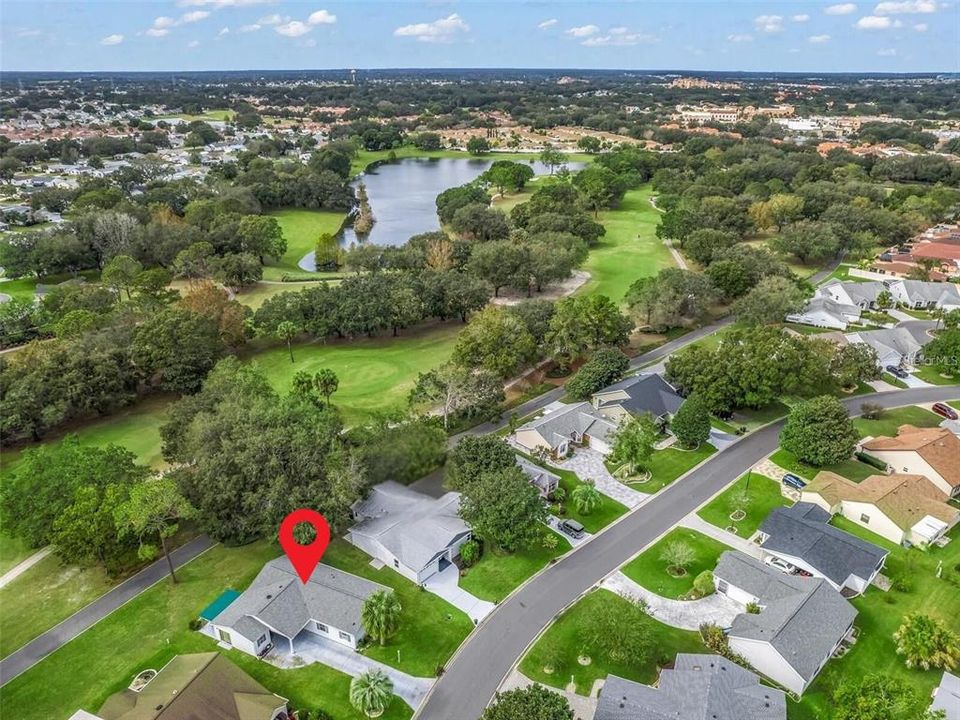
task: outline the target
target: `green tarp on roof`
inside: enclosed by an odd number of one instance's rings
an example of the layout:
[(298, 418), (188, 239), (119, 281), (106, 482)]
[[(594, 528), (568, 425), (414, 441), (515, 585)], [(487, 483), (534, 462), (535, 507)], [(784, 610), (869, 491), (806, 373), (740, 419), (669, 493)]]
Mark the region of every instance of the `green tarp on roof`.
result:
[(210, 604), (201, 612), (200, 617), (205, 620), (212, 621), (241, 595), (239, 592), (232, 589), (227, 589), (217, 599)]

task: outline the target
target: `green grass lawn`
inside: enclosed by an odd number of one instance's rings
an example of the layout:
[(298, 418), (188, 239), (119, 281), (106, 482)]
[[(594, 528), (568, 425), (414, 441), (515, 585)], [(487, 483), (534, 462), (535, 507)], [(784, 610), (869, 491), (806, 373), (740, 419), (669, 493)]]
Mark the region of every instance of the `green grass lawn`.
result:
[[(780, 483), (758, 473), (753, 473), (743, 476), (697, 512), (700, 517), (715, 526), (726, 529), (734, 526), (738, 535), (745, 538), (752, 536), (763, 520), (774, 508), (789, 505), (790, 501), (780, 493)], [(745, 517), (738, 521), (731, 520), (730, 515), (735, 511), (731, 500), (746, 487), (748, 493), (749, 501), (745, 511)]]
[[(269, 299), (277, 295), (287, 292), (296, 292), (307, 288), (316, 287), (319, 282), (284, 282), (275, 281), (271, 282), (259, 282), (236, 293), (236, 300), (254, 310), (259, 308)], [(336, 279), (328, 281), (333, 284), (340, 282)]]
[(4, 574), (31, 555), (37, 550), (31, 548), (20, 538), (2, 533), (0, 533), (0, 575)]
[[(74, 275), (67, 273), (60, 273), (39, 278), (33, 277), (26, 277), (15, 279), (5, 279), (0, 276), (0, 292), (20, 299), (33, 299), (38, 284), (53, 285), (61, 283), (74, 278)], [(95, 281), (99, 279), (99, 271), (93, 270), (81, 271), (78, 275), (83, 277), (90, 281)]]
[(734, 414), (730, 422), (737, 426), (745, 426), (750, 430), (754, 430), (789, 414), (789, 406), (778, 400), (762, 408), (745, 408), (737, 410)]
[(854, 482), (859, 482), (870, 476), (879, 472), (876, 468), (852, 458), (840, 463), (819, 467), (815, 467), (801, 461), (793, 454), (781, 448), (771, 455), (770, 459), (780, 467), (803, 478), (811, 479), (821, 471), (829, 471), (840, 475)]
[(298, 208), (285, 208), (268, 213), (273, 217), (277, 218), (287, 244), (287, 250), (279, 260), (271, 260), (264, 269), (264, 279), (279, 280), (284, 272), (299, 274), (306, 273), (297, 264), (306, 255), (314, 250), (321, 234), (328, 233), (334, 236), (339, 232), (346, 216), (343, 212), (304, 209)]
[(481, 599), (493, 602), (500, 602), (523, 582), (544, 567), (550, 560), (567, 552), (571, 547), (569, 543), (545, 527), (541, 529), (544, 535), (550, 534), (559, 540), (557, 547), (550, 549), (538, 543), (510, 554), (501, 554), (491, 551), (487, 546), (480, 561), (466, 571), (460, 582), (461, 588)]
[[(924, 366), (920, 367), (917, 371), (912, 374), (926, 382), (936, 385), (950, 385), (960, 383), (960, 375), (947, 375), (943, 374), (937, 369), (931, 366)], [(0, 292), (4, 288), (0, 285)]]
[(900, 379), (895, 377), (889, 373), (885, 372), (881, 374), (881, 380), (897, 388), (901, 389), (905, 389), (909, 387), (905, 382)]
[(621, 303), (628, 288), (638, 278), (655, 275), (663, 268), (673, 266), (673, 261), (668, 249), (655, 234), (655, 230), (660, 221), (660, 213), (648, 202), (653, 193), (651, 185), (645, 185), (640, 188), (628, 191), (617, 209), (601, 213), (600, 219), (607, 232), (591, 250), (583, 267), (592, 277), (578, 292), (606, 295), (616, 303)]
[(189, 122), (198, 120), (207, 121), (219, 121), (224, 122), (232, 120), (234, 112), (227, 109), (212, 109), (199, 114), (180, 114), (151, 118), (144, 118), (149, 122), (153, 122), (162, 120), (179, 119)]
[[(644, 616), (643, 624), (649, 635), (651, 648), (649, 658), (644, 663), (625, 663), (611, 662), (607, 658), (591, 657), (590, 665), (581, 665), (578, 661), (582, 646), (582, 636), (585, 619), (609, 603), (624, 603), (628, 601), (609, 591), (600, 589), (585, 596), (563, 613), (527, 653), (520, 664), (520, 671), (528, 677), (549, 686), (564, 688), (573, 678), (578, 695), (588, 695), (596, 679), (604, 679), (610, 674), (647, 684), (654, 684), (659, 674), (658, 661), (672, 661), (677, 653), (706, 653), (697, 633), (676, 629), (662, 624), (648, 616)], [(556, 667), (551, 674), (543, 671), (549, 657)]]
[(943, 418), (924, 408), (913, 406), (884, 410), (881, 418), (874, 420), (869, 420), (859, 417), (853, 420), (855, 426), (861, 437), (896, 436), (898, 427), (905, 424), (926, 428), (937, 427)]
[(631, 487), (641, 492), (654, 493), (665, 487), (715, 453), (717, 449), (707, 443), (703, 443), (695, 450), (683, 450), (673, 447), (656, 451), (646, 465), (650, 475), (650, 479), (644, 482), (629, 483)]
[[(187, 626), (209, 602), (227, 588), (245, 589), (265, 562), (277, 556), (279, 549), (272, 543), (260, 542), (240, 548), (215, 547), (180, 570), (178, 585), (163, 580), (6, 685), (0, 695), (0, 717), (65, 718), (81, 707), (95, 712), (109, 695), (126, 687), (139, 670), (160, 667), (176, 654), (217, 650), (213, 639), (189, 630)], [(280, 670), (238, 651), (228, 651), (227, 656), (272, 691), (290, 699), (292, 707), (321, 708), (339, 720), (359, 720), (363, 719), (348, 703), (349, 676), (316, 664), (293, 670)], [(410, 717), (411, 711), (396, 698), (385, 716), (399, 720)]]
[[(901, 548), (841, 517), (835, 517), (832, 522), (845, 531), (880, 545), (890, 551), (884, 573), (891, 577), (907, 577), (913, 585), (909, 592), (892, 591), (885, 593), (872, 587), (862, 596), (852, 601), (859, 613), (854, 623), (860, 630), (858, 642), (844, 657), (831, 660), (803, 699), (793, 718), (808, 720), (829, 716), (830, 698), (836, 685), (844, 679), (856, 679), (870, 673), (880, 673), (899, 677), (914, 687), (920, 697), (929, 698), (931, 691), (940, 681), (942, 670), (909, 670), (896, 652), (892, 636), (906, 614), (917, 611), (940, 618), (955, 633), (960, 633), (960, 572), (956, 569), (960, 561), (960, 530), (954, 529), (951, 542), (944, 548), (934, 548), (928, 551)], [(941, 560), (943, 577), (937, 579), (936, 570)]]
[(342, 412), (347, 423), (355, 423), (368, 417), (372, 412), (404, 406), (418, 374), (443, 363), (450, 357), (461, 324), (451, 324), (418, 331), (409, 331), (397, 338), (356, 339), (339, 343), (308, 342), (295, 345), (293, 349), (294, 362), (291, 363), (286, 346), (279, 346), (251, 355), (249, 359), (260, 367), (277, 390), (284, 393), (289, 390), (293, 376), (298, 370), (317, 371), (322, 368), (331, 368), (339, 377), (339, 389), (332, 399)]
[(343, 570), (393, 588), (399, 597), (402, 609), (400, 630), (382, 646), (374, 643), (368, 646), (363, 654), (413, 675), (424, 677), (434, 677), (438, 666), (443, 665), (472, 630), (474, 625), (467, 615), (434, 594), (422, 590), (414, 583), (387, 567), (376, 570), (370, 565), (371, 558), (360, 550), (341, 539), (336, 539), (330, 545), (322, 561)]
[[(675, 599), (683, 599), (691, 593), (695, 577), (704, 570), (713, 571), (721, 554), (729, 548), (725, 545), (696, 531), (685, 528), (676, 527), (620, 569), (625, 575), (647, 589), (663, 597)], [(677, 577), (668, 572), (666, 562), (661, 559), (661, 555), (667, 545), (674, 542), (682, 542), (694, 550), (695, 560), (687, 567), (684, 575)]]

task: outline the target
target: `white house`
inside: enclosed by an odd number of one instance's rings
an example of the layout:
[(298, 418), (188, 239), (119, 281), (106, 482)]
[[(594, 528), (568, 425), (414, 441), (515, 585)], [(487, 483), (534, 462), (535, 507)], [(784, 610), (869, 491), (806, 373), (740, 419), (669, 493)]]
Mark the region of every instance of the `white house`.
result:
[(439, 498), (433, 498), (392, 481), (373, 486), (367, 498), (354, 504), (352, 511), (356, 523), (347, 534), (346, 539), (362, 550), (416, 583), (421, 584), (432, 575), (449, 567), (459, 555), (460, 546), (472, 537), (470, 529), (458, 515), (460, 495), (452, 491)]
[(840, 330), (846, 330), (848, 324), (860, 322), (860, 308), (854, 305), (841, 303), (828, 297), (818, 297), (814, 296), (800, 312), (785, 316), (788, 322)]
[(914, 309), (942, 309), (948, 312), (955, 310), (960, 310), (960, 288), (955, 284), (947, 282), (934, 282), (905, 279), (896, 279), (888, 282), (889, 291), (896, 301)]
[(891, 365), (908, 368), (915, 365), (921, 356), (923, 347), (933, 339), (922, 328), (904, 327), (894, 327), (849, 333), (845, 335), (848, 342), (867, 344), (877, 352), (878, 366), (884, 368)]
[(894, 472), (926, 476), (937, 487), (950, 497), (960, 496), (960, 438), (945, 428), (920, 428), (910, 425), (901, 425), (896, 437), (876, 437), (861, 442), (862, 449), (887, 463)]
[(826, 298), (843, 305), (857, 307), (860, 311), (878, 309), (878, 297), (888, 289), (884, 283), (879, 281), (858, 282), (846, 281), (834, 281), (821, 286), (817, 291), (817, 296)]
[(611, 451), (612, 436), (617, 427), (617, 423), (606, 418), (588, 402), (567, 405), (548, 411), (544, 415), (521, 426), (515, 431), (515, 440), (522, 447), (531, 452), (535, 452), (539, 449), (547, 450), (557, 456), (565, 456), (573, 444), (587, 445), (605, 455)]

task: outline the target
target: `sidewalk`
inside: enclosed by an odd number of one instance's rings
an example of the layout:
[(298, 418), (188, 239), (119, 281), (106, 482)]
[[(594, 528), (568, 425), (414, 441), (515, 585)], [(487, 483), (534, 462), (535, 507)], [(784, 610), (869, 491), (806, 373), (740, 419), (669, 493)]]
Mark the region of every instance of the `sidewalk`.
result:
[(510, 690), (524, 688), (538, 684), (566, 698), (574, 714), (575, 720), (593, 720), (597, 705), (596, 695), (602, 686), (603, 681), (599, 680), (595, 683), (591, 697), (586, 697), (567, 691), (536, 683), (525, 676), (515, 667), (509, 674), (498, 689), (498, 692), (505, 692)]
[(601, 587), (616, 593), (625, 598), (640, 598), (648, 604), (650, 616), (662, 623), (680, 629), (695, 631), (704, 623), (714, 624), (722, 628), (730, 627), (735, 616), (741, 612), (735, 603), (724, 595), (716, 593), (698, 600), (675, 600), (662, 597), (646, 589), (618, 570), (602, 582)]
[(679, 524), (684, 527), (695, 530), (724, 544), (757, 559), (761, 559), (761, 550), (759, 546), (746, 539), (712, 525), (701, 518), (694, 512), (682, 519)]
[(451, 565), (442, 571), (433, 575), (423, 583), (426, 590), (440, 597), (464, 612), (476, 623), (481, 621), (496, 607), (493, 603), (481, 600), (459, 587), (459, 571), (456, 565)]
[(48, 546), (39, 550), (12, 568), (0, 577), (0, 588), (4, 587), (45, 558), (53, 552), (53, 546)]

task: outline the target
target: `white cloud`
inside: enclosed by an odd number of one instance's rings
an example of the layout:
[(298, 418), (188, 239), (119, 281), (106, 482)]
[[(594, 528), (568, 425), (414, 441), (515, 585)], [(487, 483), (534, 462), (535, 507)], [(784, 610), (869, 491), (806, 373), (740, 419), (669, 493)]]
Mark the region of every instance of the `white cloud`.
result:
[(187, 46), (189, 48), (194, 48), (199, 47), (200, 43), (198, 40), (194, 40), (190, 42), (189, 42)]
[(274, 27), (276, 32), (287, 37), (299, 37), (310, 32), (312, 28), (307, 24), (301, 21), (295, 20)]
[(659, 39), (654, 35), (637, 32), (632, 32), (628, 27), (616, 27), (610, 29), (606, 35), (596, 35), (586, 38), (581, 44), (588, 47), (625, 46), (630, 46), (645, 43), (655, 42)]
[(748, 34), (732, 34), (727, 36), (727, 40), (734, 43), (749, 42), (753, 41), (753, 36)]
[(928, 29), (928, 23), (919, 23), (914, 25), (913, 24), (913, 29), (918, 32), (926, 32)]
[(225, 26), (225, 27), (221, 28), (219, 32), (218, 31), (218, 36), (222, 36), (226, 35), (230, 33), (230, 28)]
[(38, 29), (23, 28), (16, 32), (17, 37), (33, 37), (41, 35), (42, 31)]
[(831, 36), (827, 34), (821, 34), (808, 37), (808, 42), (816, 44), (820, 44), (825, 43), (830, 41)]
[(278, 14), (273, 14), (262, 17), (258, 20), (256, 24), (263, 26), (264, 25), (277, 25), (289, 20), (289, 17), (285, 18)]
[(123, 42), (124, 38), (124, 34), (112, 34), (103, 38), (100, 42), (101, 45), (110, 46), (117, 45)]
[(598, 26), (591, 24), (580, 26), (571, 28), (565, 31), (566, 34), (576, 38), (585, 38), (596, 34), (600, 32), (600, 28)]
[(316, 46), (316, 40), (313, 38), (308, 38), (300, 43), (303, 47), (309, 47), (311, 48)]
[(556, 18), (552, 18), (539, 23), (537, 27), (541, 29), (546, 29), (554, 26), (558, 24), (558, 20)]
[(308, 18), (307, 23), (311, 25), (326, 24), (334, 24), (337, 20), (337, 16), (325, 10), (319, 10), (312, 13)]
[(152, 27), (145, 31), (145, 34), (151, 37), (164, 37), (169, 34), (169, 29), (165, 28), (160, 28)]
[(172, 27), (177, 23), (172, 17), (164, 16), (159, 16), (154, 19), (152, 27), (159, 29), (167, 28)]
[(442, 18), (430, 23), (418, 23), (402, 26), (395, 29), (393, 35), (399, 37), (412, 37), (421, 42), (442, 43), (448, 43), (453, 41), (458, 33), (469, 31), (469, 26), (458, 14), (454, 13), (444, 18)]
[(798, 14), (792, 16), (791, 19), (793, 22), (800, 23), (804, 23), (810, 20), (810, 14)]
[(891, 47), (887, 49), (882, 49), (877, 51), (877, 55), (883, 57), (893, 57), (897, 55), (897, 51)]
[(754, 24), (755, 28), (758, 32), (769, 33), (777, 33), (783, 31), (783, 17), (778, 15), (762, 15), (754, 18)]
[(256, 32), (260, 30), (262, 26), (258, 24), (255, 23), (251, 24), (244, 25), (239, 28), (239, 32), (243, 33), (247, 33)]
[(876, 30), (887, 29), (893, 25), (889, 17), (883, 16), (864, 16), (858, 20), (855, 26), (859, 29), (868, 30)]
[(198, 10), (185, 13), (180, 17), (179, 24), (187, 24), (200, 21), (210, 16), (210, 11)]
[(904, 0), (902, 1), (889, 1), (881, 2), (874, 8), (874, 13), (878, 15), (897, 14), (922, 14), (935, 13), (938, 8), (936, 0)]
[(854, 3), (842, 3), (829, 6), (825, 9), (825, 13), (829, 15), (846, 15), (854, 13), (857, 9), (857, 5)]

